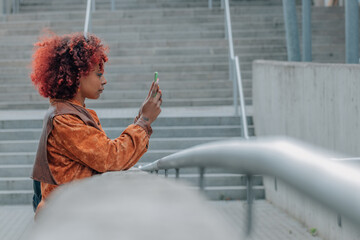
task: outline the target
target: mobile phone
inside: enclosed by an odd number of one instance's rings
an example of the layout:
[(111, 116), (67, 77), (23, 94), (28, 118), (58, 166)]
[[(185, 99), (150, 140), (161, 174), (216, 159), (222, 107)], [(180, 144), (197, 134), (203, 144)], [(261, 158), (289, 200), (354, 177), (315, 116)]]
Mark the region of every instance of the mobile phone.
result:
[(158, 72), (155, 72), (154, 75), (154, 82), (156, 82), (158, 78)]

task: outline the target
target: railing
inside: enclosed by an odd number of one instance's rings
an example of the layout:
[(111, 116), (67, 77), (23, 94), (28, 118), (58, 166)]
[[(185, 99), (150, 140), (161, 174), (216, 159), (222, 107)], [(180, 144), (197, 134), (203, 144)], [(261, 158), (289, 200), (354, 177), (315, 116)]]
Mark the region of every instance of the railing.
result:
[[(84, 34), (85, 38), (87, 38), (87, 34), (88, 32), (92, 32), (92, 13), (96, 11), (96, 4), (95, 0), (87, 0), (87, 4), (85, 20), (84, 27)], [(115, 11), (116, 7), (115, 4), (115, 0), (111, 0), (111, 11)]]
[[(298, 141), (287, 138), (263, 138), (265, 139), (242, 140), (231, 140), (208, 143), (190, 148), (162, 158), (152, 163), (140, 167), (141, 170), (152, 172), (161, 170), (165, 170), (166, 177), (168, 169), (176, 169), (176, 177), (179, 178), (179, 168), (195, 167), (199, 168), (200, 174), (199, 186), (203, 188), (203, 179), (205, 168), (215, 168), (230, 169), (235, 172), (243, 173), (247, 174), (249, 181), (254, 174), (260, 174), (274, 176), (288, 183), (297, 189), (357, 223), (360, 224), (360, 210), (359, 206), (360, 192), (360, 169), (351, 166), (341, 161), (335, 161), (331, 159), (341, 159), (340, 157), (318, 149)], [(251, 195), (252, 191), (251, 180), (248, 183), (248, 205), (248, 232), (250, 232), (251, 224), (251, 203), (252, 199)]]
[[(240, 66), (239, 57), (234, 55), (234, 49), (232, 33), (231, 17), (230, 12), (229, 0), (221, 0), (221, 6), (224, 7), (225, 25), (225, 36), (228, 40), (229, 50), (229, 78), (233, 83), (233, 103), (235, 115), (239, 115), (239, 108), (238, 103), (240, 99), (240, 115), (242, 120), (241, 123), (243, 131), (243, 137), (248, 140), (248, 127), (246, 118), (245, 107), (245, 103), (244, 99), (242, 82)], [(238, 93), (240, 98), (238, 101), (237, 97)]]
[[(2, 14), (6, 15), (10, 13), (14, 14), (19, 13), (20, 7), (20, 3), (24, 0), (10, 0), (12, 1), (6, 0), (1, 0), (2, 2)], [(8, 8), (11, 6), (11, 9)], [(9, 4), (11, 5), (8, 5)]]
[(87, 38), (87, 36), (88, 32), (92, 32), (92, 16), (91, 11), (95, 11), (95, 0), (87, 0), (87, 4), (85, 20), (84, 29), (84, 37)]
[[(231, 20), (229, 0), (221, 0), (221, 8), (224, 9), (225, 23), (225, 38), (228, 39), (229, 51), (229, 80), (233, 82), (233, 103), (235, 115), (239, 115), (239, 108), (238, 103), (237, 94), (239, 94), (240, 102), (240, 112), (242, 119), (242, 124), (244, 129), (247, 129), (247, 125), (245, 111), (245, 103), (243, 93), (240, 64), (238, 56), (235, 56), (234, 51)], [(208, 0), (208, 5), (209, 9), (212, 9), (212, 0)], [(243, 132), (246, 134), (246, 138), (248, 138), (247, 133)]]

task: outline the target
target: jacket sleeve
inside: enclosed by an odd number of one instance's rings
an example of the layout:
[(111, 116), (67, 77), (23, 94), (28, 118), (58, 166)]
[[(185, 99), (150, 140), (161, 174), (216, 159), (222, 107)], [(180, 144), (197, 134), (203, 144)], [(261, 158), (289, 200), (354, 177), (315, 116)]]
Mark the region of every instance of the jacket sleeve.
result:
[(99, 172), (126, 170), (134, 166), (141, 157), (147, 151), (149, 140), (149, 136), (143, 127), (135, 124), (128, 126), (120, 136), (113, 140), (108, 138), (104, 132), (83, 123), (78, 117), (71, 115), (60, 115), (53, 118), (53, 129), (51, 134), (55, 141), (68, 157), (93, 169)]

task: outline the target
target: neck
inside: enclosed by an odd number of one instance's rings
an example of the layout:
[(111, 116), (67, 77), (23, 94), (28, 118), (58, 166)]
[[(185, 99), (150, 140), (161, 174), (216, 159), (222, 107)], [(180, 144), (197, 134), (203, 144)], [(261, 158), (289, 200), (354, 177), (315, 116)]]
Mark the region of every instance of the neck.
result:
[(82, 106), (85, 106), (85, 98), (84, 96), (83, 98), (79, 92), (78, 95), (77, 93), (73, 99), (80, 103)]

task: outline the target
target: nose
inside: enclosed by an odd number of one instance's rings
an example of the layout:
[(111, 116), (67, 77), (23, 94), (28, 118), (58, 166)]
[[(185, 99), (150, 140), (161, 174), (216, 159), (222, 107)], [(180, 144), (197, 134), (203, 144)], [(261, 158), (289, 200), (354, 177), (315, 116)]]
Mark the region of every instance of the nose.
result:
[(105, 77), (103, 75), (102, 78), (102, 85), (106, 85), (107, 83), (107, 81)]

